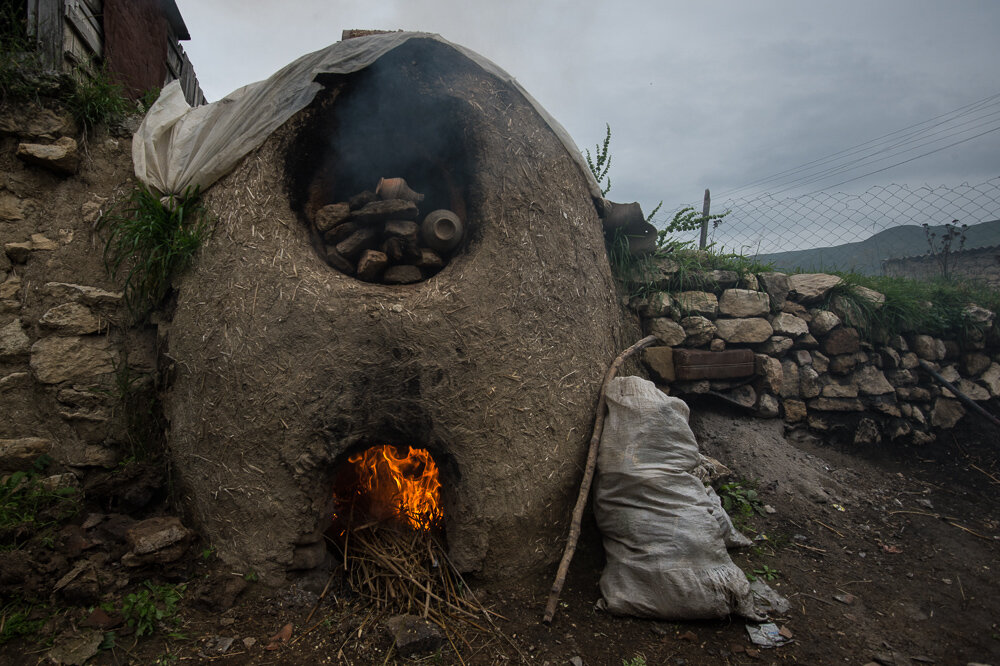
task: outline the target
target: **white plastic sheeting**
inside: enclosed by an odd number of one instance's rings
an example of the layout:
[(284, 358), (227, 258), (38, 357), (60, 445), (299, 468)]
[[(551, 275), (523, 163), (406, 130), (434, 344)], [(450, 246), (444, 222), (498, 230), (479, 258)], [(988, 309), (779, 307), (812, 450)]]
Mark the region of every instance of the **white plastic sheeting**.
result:
[(725, 546), (750, 543), (734, 529), (716, 497), (691, 472), (702, 463), (695, 437), (688, 426), (689, 408), (682, 400), (664, 395), (653, 383), (638, 377), (614, 378), (607, 390), (608, 414), (600, 445), (595, 491), (595, 516), (603, 537), (607, 563), (600, 580), (603, 606), (612, 613), (667, 619), (695, 619), (723, 617), (733, 612), (752, 619), (762, 619), (753, 607), (753, 598), (746, 576), (731, 560)]
[(366, 68), (387, 53), (412, 39), (429, 39), (445, 44), (471, 60), (486, 72), (513, 86), (536, 110), (561, 140), (587, 180), (593, 197), (600, 197), (600, 189), (571, 137), (509, 74), (482, 56), (431, 33), (397, 32), (348, 39), (299, 58), (267, 79), (238, 89), (217, 102), (195, 108), (189, 107), (177, 80), (167, 85), (144, 119), (133, 139), (133, 158), (136, 177), (163, 195), (182, 195), (188, 187), (197, 186), (205, 190), (234, 167), (241, 158), (262, 144), (270, 134), (297, 112), (309, 105), (323, 86), (314, 80), (319, 74), (348, 74)]

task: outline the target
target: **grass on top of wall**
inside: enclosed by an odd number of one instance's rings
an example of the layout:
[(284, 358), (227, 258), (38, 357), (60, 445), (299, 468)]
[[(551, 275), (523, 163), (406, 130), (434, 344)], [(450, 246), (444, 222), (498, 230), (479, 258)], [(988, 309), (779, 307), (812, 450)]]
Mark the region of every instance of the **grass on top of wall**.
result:
[[(873, 342), (883, 342), (892, 334), (924, 334), (960, 341), (974, 339), (986, 334), (989, 326), (979, 321), (967, 310), (971, 304), (1000, 313), (1000, 292), (977, 282), (953, 278), (949, 279), (918, 280), (899, 277), (875, 276), (836, 272), (844, 281), (832, 289), (820, 307), (846, 315), (849, 324), (854, 325), (865, 338)], [(880, 305), (873, 302), (858, 287), (871, 289), (884, 295), (886, 301)]]

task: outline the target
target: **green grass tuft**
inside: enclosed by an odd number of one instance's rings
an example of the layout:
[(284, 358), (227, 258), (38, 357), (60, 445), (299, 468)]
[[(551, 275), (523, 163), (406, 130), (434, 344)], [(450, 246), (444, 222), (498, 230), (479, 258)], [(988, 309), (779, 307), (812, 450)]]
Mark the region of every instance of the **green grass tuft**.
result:
[(12, 640), (23, 637), (31, 637), (38, 633), (49, 618), (49, 614), (44, 611), (45, 607), (32, 604), (17, 598), (0, 608), (0, 646)]
[(135, 105), (128, 100), (121, 85), (114, 83), (107, 69), (103, 67), (92, 72), (82, 69), (78, 70), (76, 78), (77, 83), (70, 92), (65, 101), (68, 108), (80, 126), (88, 133), (98, 126), (120, 121), (129, 113), (135, 111)]
[(47, 489), (41, 482), (41, 473), (48, 464), (47, 457), (42, 455), (30, 471), (16, 471), (0, 483), (0, 550), (16, 549), (35, 536), (45, 537), (52, 529), (63, 521), (76, 515), (80, 510), (80, 497), (77, 489), (70, 487)]
[[(963, 341), (983, 336), (986, 332), (983, 327), (969, 318), (965, 308), (974, 304), (995, 312), (1000, 311), (1000, 293), (990, 287), (970, 281), (939, 278), (927, 281), (885, 276), (867, 276), (851, 273), (836, 273), (844, 282), (832, 289), (820, 307), (837, 312), (847, 324), (856, 327), (861, 335), (871, 342), (884, 343), (890, 335), (916, 333)], [(865, 287), (885, 295), (885, 303), (880, 305), (867, 298), (858, 287)]]
[(104, 249), (105, 266), (111, 275), (122, 280), (125, 302), (137, 320), (160, 303), (169, 290), (172, 278), (187, 267), (207, 234), (207, 217), (200, 202), (198, 188), (189, 188), (181, 198), (169, 197), (165, 203), (150, 189), (140, 183), (124, 200), (117, 203), (98, 223), (98, 230), (109, 234)]

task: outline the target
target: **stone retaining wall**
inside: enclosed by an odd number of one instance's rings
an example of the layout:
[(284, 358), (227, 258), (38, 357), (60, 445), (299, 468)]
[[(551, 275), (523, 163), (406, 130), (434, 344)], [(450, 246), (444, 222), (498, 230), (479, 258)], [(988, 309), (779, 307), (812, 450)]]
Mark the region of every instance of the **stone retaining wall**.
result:
[[(964, 341), (936, 339), (927, 335), (894, 336), (884, 345), (863, 341), (843, 300), (834, 299), (830, 310), (818, 308), (841, 278), (824, 274), (787, 275), (773, 272), (741, 277), (730, 271), (713, 271), (704, 275), (705, 290), (674, 292), (659, 291), (630, 302), (642, 319), (645, 330), (663, 343), (645, 350), (644, 363), (663, 388), (676, 396), (711, 394), (768, 418), (778, 418), (863, 445), (886, 441), (921, 444), (933, 441), (937, 430), (951, 428), (967, 413), (963, 404), (919, 367), (918, 359), (925, 361), (971, 399), (984, 402), (1000, 395), (1000, 352), (986, 346), (996, 315), (975, 305), (967, 307), (967, 317), (979, 326)], [(677, 347), (713, 350), (748, 348), (755, 352), (755, 374), (751, 377), (721, 380), (676, 381), (672, 351)], [(676, 269), (669, 260), (660, 260), (659, 273), (665, 283)], [(860, 295), (879, 305), (885, 297), (873, 291), (858, 287)]]
[(104, 270), (99, 240), (93, 235), (93, 225), (104, 201), (131, 175), (130, 142), (126, 135), (91, 134), (86, 153), (77, 150), (77, 129), (71, 119), (52, 110), (28, 107), (0, 110), (0, 163), (4, 177), (0, 184), (0, 438), (0, 474), (29, 468), (42, 453), (53, 459), (46, 472), (58, 476), (60, 484), (87, 486), (87, 478), (111, 469), (145, 443), (131, 441), (123, 425), (122, 405), (137, 391), (151, 390), (155, 332), (123, 328), (122, 296)]

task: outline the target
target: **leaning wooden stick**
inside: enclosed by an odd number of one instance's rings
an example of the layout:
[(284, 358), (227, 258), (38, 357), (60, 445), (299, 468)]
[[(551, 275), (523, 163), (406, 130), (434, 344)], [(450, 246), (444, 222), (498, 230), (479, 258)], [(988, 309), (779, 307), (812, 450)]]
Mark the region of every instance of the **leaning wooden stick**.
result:
[(973, 400), (967, 395), (963, 393), (954, 386), (922, 359), (918, 359), (919, 365), (935, 379), (944, 386), (963, 402), (996, 426), (1000, 428), (1000, 421), (994, 416)]
[(597, 461), (597, 455), (605, 418), (606, 398), (607, 387), (627, 358), (636, 352), (652, 344), (658, 339), (654, 336), (647, 336), (621, 353), (609, 367), (600, 390), (594, 429), (590, 442), (584, 474), (573, 513), (567, 543), (552, 586), (543, 618), (546, 624), (551, 623), (554, 616), (565, 578), (579, 538), (581, 521), (590, 491)]

